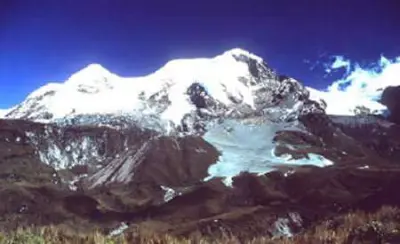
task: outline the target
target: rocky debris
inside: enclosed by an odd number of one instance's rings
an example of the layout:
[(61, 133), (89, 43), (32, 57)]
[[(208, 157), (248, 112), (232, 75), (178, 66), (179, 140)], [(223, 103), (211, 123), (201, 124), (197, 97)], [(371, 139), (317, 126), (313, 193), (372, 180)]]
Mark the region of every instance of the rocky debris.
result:
[(35, 147), (29, 142), (29, 138), (25, 135), (25, 131), (34, 127), (37, 126), (35, 123), (22, 121), (8, 121), (0, 120), (0, 182), (3, 184), (17, 183), (27, 181), (37, 184), (49, 184), (53, 183), (56, 184), (60, 182), (60, 180), (55, 169), (49, 165), (44, 164), (39, 156)]
[(206, 127), (215, 121), (219, 122), (225, 119), (234, 119), (243, 120), (251, 118), (256, 119), (268, 118), (269, 121), (278, 122), (283, 122), (292, 121), (303, 115), (311, 113), (324, 113), (325, 106), (323, 104), (310, 100), (308, 90), (300, 83), (292, 78), (279, 79), (278, 76), (263, 63), (258, 63), (254, 60), (248, 58), (244, 59), (249, 63), (249, 68), (253, 62), (257, 64), (255, 69), (257, 68), (262, 78), (252, 77), (248, 78), (242, 77), (241, 80), (246, 86), (255, 86), (252, 90), (252, 96), (254, 100), (254, 107), (244, 104), (244, 96), (239, 99), (233, 96), (228, 97), (232, 103), (228, 105), (220, 102), (215, 99), (207, 93), (207, 89), (202, 85), (196, 82), (191, 85), (187, 91), (191, 101), (195, 105), (196, 110), (184, 116), (178, 129), (179, 133), (202, 135), (206, 132)]
[(43, 124), (20, 120), (0, 120), (0, 139), (6, 143), (4, 148), (5, 152), (3, 155), (7, 155), (7, 151), (11, 151), (17, 144), (20, 151), (19, 145), (23, 145), (29, 149), (29, 155), (25, 155), (31, 157), (35, 155), (39, 157), (40, 161), (57, 169), (70, 169), (77, 166), (85, 165), (94, 168), (106, 164), (117, 155), (144, 142), (154, 134), (153, 132), (140, 129), (132, 126), (130, 130), (118, 130), (106, 127), (74, 126), (61, 127), (54, 124)]
[(88, 179), (90, 189), (100, 185), (104, 185), (121, 183), (124, 184), (145, 182), (150, 183), (154, 183), (159, 186), (176, 187), (190, 186), (200, 182), (208, 175), (207, 171), (210, 165), (216, 163), (219, 153), (215, 148), (200, 137), (190, 137), (178, 138), (161, 136), (163, 137), (155, 137), (142, 144), (140, 148), (132, 149), (123, 153), (109, 163), (95, 174)]
[(188, 236), (199, 232), (203, 235), (215, 236), (232, 233), (239, 238), (250, 239), (259, 236), (270, 236), (287, 234), (294, 235), (300, 231), (311, 227), (323, 220), (328, 219), (348, 211), (362, 210), (370, 212), (375, 210), (361, 203), (369, 199), (379, 206), (387, 205), (398, 206), (400, 202), (379, 197), (379, 191), (383, 188), (388, 192), (395, 194), (400, 172), (399, 169), (375, 170), (368, 171), (357, 169), (344, 168), (340, 169), (328, 168), (302, 167), (294, 173), (286, 177), (281, 173), (275, 172), (260, 176), (249, 174), (244, 174), (235, 178), (232, 188), (227, 187), (216, 180), (202, 184), (164, 204), (141, 209), (134, 212), (123, 214), (123, 221), (128, 221), (132, 224), (145, 226), (155, 232), (162, 233), (170, 233)]
[(62, 201), (63, 208), (79, 216), (95, 219), (97, 215), (101, 214), (98, 208), (100, 205), (98, 201), (91, 197), (83, 194), (72, 194), (64, 197)]
[(384, 234), (382, 228), (383, 230), (383, 224), (375, 221), (371, 222), (373, 223), (367, 223), (364, 225), (359, 227), (352, 231), (352, 232), (349, 236), (346, 243), (350, 244), (357, 243), (383, 243)]
[[(79, 225), (79, 219), (84, 219), (96, 226), (113, 225), (117, 222), (146, 226), (153, 231), (160, 233), (164, 232), (180, 235), (191, 235), (199, 232), (204, 235), (211, 235), (216, 236), (228, 233), (234, 233), (238, 238), (247, 239), (259, 236), (269, 236), (287, 233), (295, 234), (300, 231), (313, 225), (319, 221), (355, 209), (371, 212), (376, 210), (363, 203), (372, 201), (377, 206), (389, 205), (399, 206), (400, 202), (389, 198), (383, 198), (380, 192), (385, 191), (387, 195), (395, 194), (400, 172), (400, 169), (387, 169), (365, 170), (344, 168), (340, 169), (330, 168), (300, 167), (297, 171), (286, 177), (282, 173), (274, 172), (261, 176), (250, 174), (243, 174), (234, 179), (233, 187), (227, 187), (218, 179), (203, 183), (193, 188), (165, 203), (156, 205), (151, 204), (128, 212), (124, 211), (123, 205), (131, 205), (137, 196), (127, 195), (123, 196), (124, 200), (121, 207), (109, 205), (104, 199), (112, 199), (121, 194), (121, 189), (110, 187), (108, 192), (98, 193), (90, 192), (75, 194), (66, 194), (56, 189), (22, 186), (14, 191), (15, 200), (9, 204), (7, 210), (3, 210), (4, 216), (13, 216), (30, 223), (41, 224), (76, 220), (75, 224)], [(33, 216), (45, 215), (45, 211), (55, 219), (48, 219), (49, 222), (41, 222)], [(26, 203), (21, 197), (24, 191), (36, 196)], [(40, 208), (45, 204), (51, 203), (53, 208)], [(12, 210), (15, 205), (22, 208)], [(69, 216), (68, 211), (76, 217)], [(17, 211), (28, 211), (23, 214)], [(7, 222), (10, 227), (13, 222)], [(7, 192), (9, 200), (11, 195)]]
[[(278, 165), (275, 171), (262, 175), (244, 173), (234, 178), (231, 186), (226, 186), (221, 179), (215, 178), (204, 182), (209, 166), (216, 162), (220, 154), (215, 148), (201, 137), (195, 136), (178, 137), (162, 136), (154, 132), (135, 128), (119, 130), (107, 127), (79, 126), (61, 126), (18, 120), (0, 120), (0, 199), (10, 199), (0, 210), (4, 217), (0, 223), (5, 228), (13, 229), (18, 223), (41, 225), (67, 223), (89, 230), (90, 226), (111, 229), (123, 222), (128, 225), (143, 226), (156, 232), (189, 235), (200, 233), (206, 235), (220, 235), (231, 232), (243, 239), (264, 235), (274, 236), (292, 235), (311, 227), (324, 219), (354, 210), (374, 211), (383, 205), (400, 206), (400, 200), (396, 197), (396, 187), (400, 178), (400, 167), (397, 161), (399, 137), (399, 127), (380, 118), (336, 117), (316, 113), (303, 115), (299, 119), (303, 130), (282, 130), (277, 133), (274, 140), (277, 146), (276, 154), (288, 154), (294, 157), (306, 157), (310, 153), (320, 154), (333, 161), (334, 165), (322, 168), (311, 166), (289, 165), (285, 167)], [(79, 163), (62, 169), (44, 159), (43, 154), (48, 152), (51, 145), (56, 146), (66, 155), (87, 153), (88, 162), (81, 157)], [(97, 165), (93, 152), (94, 148), (102, 156)], [(90, 138), (90, 147), (82, 147), (83, 138)], [(72, 147), (73, 142), (81, 146)], [(44, 208), (49, 204), (55, 208)]]
[(305, 131), (284, 130), (277, 133), (274, 140), (278, 145), (275, 152), (279, 155), (289, 154), (294, 158), (306, 158), (308, 153), (315, 153), (323, 156), (338, 165), (359, 164), (365, 164), (366, 159), (375, 161), (375, 164), (398, 163), (400, 149), (399, 145), (400, 127), (395, 124), (373, 115), (363, 116), (332, 116), (320, 113), (316, 114), (308, 114), (300, 117), (300, 120), (305, 127)]
[[(260, 236), (292, 236), (312, 229), (321, 222), (334, 219), (341, 214), (361, 210), (368, 212), (375, 211), (385, 205), (400, 206), (396, 187), (400, 184), (400, 125), (396, 124), (396, 103), (393, 99), (398, 88), (387, 88), (381, 100), (390, 110), (389, 120), (383, 117), (362, 113), (355, 116), (331, 116), (324, 113), (326, 103), (310, 100), (308, 90), (296, 80), (276, 73), (261, 59), (242, 50), (231, 50), (218, 58), (248, 69), (230, 81), (239, 83), (234, 90), (228, 83), (215, 82), (227, 99), (221, 99), (206, 86), (206, 80), (191, 79), (178, 89), (172, 75), (159, 72), (150, 77), (164, 81), (160, 86), (138, 92), (138, 107), (135, 113), (122, 113), (106, 112), (87, 113), (75, 109), (56, 117), (47, 101), (55, 99), (63, 85), (59, 84), (48, 85), (31, 94), (27, 99), (8, 113), (5, 120), (0, 120), (0, 199), (8, 199), (0, 205), (0, 228), (6, 230), (28, 225), (63, 225), (84, 231), (99, 228), (108, 233), (122, 224), (126, 231), (138, 226), (157, 233), (166, 233), (183, 236), (199, 235), (220, 236), (232, 233), (241, 241)], [(100, 67), (92, 66), (102, 73), (91, 80), (89, 69), (67, 82), (68, 87), (84, 98), (117, 88), (118, 84), (109, 82), (120, 77), (110, 75)], [(245, 172), (233, 177), (229, 186), (223, 178), (208, 177), (210, 167), (224, 160), (237, 161)], [(380, 227), (371, 222), (349, 234), (349, 243), (368, 240), (379, 243), (382, 239)], [(176, 91), (183, 92), (180, 102), (188, 102), (184, 115), (172, 118), (167, 116), (175, 102)], [(308, 159), (312, 157), (323, 163), (319, 167), (307, 165), (295, 159)], [(179, 67), (182, 63), (175, 61), (166, 65), (164, 72)], [(253, 165), (266, 170), (255, 175), (248, 172)], [(262, 135), (254, 140), (246, 140), (250, 133)], [(235, 166), (224, 164), (221, 170), (231, 171)], [(240, 140), (233, 143), (233, 131)]]

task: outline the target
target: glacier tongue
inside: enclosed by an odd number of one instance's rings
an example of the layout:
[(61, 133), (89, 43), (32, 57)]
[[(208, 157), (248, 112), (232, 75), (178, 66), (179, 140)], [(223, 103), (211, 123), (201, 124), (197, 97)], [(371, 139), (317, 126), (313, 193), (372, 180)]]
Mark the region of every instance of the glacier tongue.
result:
[(204, 137), (204, 139), (216, 147), (222, 153), (218, 162), (209, 168), (209, 178), (216, 177), (221, 177), (230, 178), (237, 175), (242, 172), (258, 173), (262, 174), (274, 170), (277, 165), (313, 165), (322, 167), (333, 164), (330, 161), (322, 156), (314, 154), (309, 154), (309, 159), (296, 159), (290, 160), (286, 157), (281, 157), (275, 156), (274, 152), (276, 145), (273, 141), (276, 132), (283, 130), (300, 130), (294, 123), (277, 123), (266, 121), (261, 124), (244, 123), (237, 120), (226, 120), (222, 123), (214, 126), (208, 130)]

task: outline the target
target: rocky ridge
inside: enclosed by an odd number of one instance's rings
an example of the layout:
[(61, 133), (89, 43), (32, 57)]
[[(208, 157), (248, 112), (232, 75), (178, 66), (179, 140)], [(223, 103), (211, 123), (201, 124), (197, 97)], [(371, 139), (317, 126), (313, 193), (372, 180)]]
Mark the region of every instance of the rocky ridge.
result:
[[(200, 80), (192, 80), (183, 87), (184, 99), (192, 105), (176, 124), (165, 114), (174, 102), (174, 88), (178, 83), (170, 80), (160, 87), (152, 88), (155, 93), (139, 94), (152, 113), (146, 113), (141, 121), (136, 112), (144, 112), (141, 106), (135, 113), (116, 111), (81, 113), (78, 108), (72, 113), (53, 114), (52, 102), (56, 102), (66, 85), (56, 85), (44, 88), (47, 92), (34, 92), (22, 103), (12, 109), (0, 123), (0, 199), (8, 199), (0, 208), (0, 229), (10, 229), (25, 225), (62, 225), (75, 230), (84, 231), (99, 227), (108, 232), (124, 223), (132, 228), (142, 226), (159, 233), (217, 235), (227, 231), (236, 234), (243, 240), (262, 235), (293, 235), (333, 216), (355, 210), (374, 211), (382, 205), (399, 206), (400, 202), (395, 195), (399, 177), (400, 128), (395, 117), (395, 101), (387, 97), (393, 87), (384, 91), (382, 101), (392, 114), (388, 119), (378, 115), (336, 116), (324, 114), (324, 103), (310, 100), (308, 91), (297, 80), (276, 74), (260, 58), (234, 49), (215, 59), (234, 64), (245, 64), (244, 75), (234, 79), (247, 88), (246, 92), (231, 93), (232, 89), (226, 87), (224, 96), (218, 96)], [(210, 174), (210, 167), (225, 159), (234, 160), (244, 145), (227, 144), (219, 134), (231, 135), (235, 127), (228, 127), (211, 138), (207, 136), (215, 124), (228, 125), (231, 119), (251, 129), (271, 125), (278, 125), (270, 137), (266, 136), (253, 142), (254, 155), (242, 158), (242, 173), (232, 177), (229, 185), (224, 178)], [(99, 94), (108, 89), (117, 89), (119, 78), (96, 66), (79, 75), (89, 79), (95, 69), (100, 74), (72, 93)], [(248, 161), (255, 155), (262, 155), (257, 165), (260, 171), (250, 171)], [(74, 76), (68, 81), (75, 88), (83, 83)], [(329, 160), (330, 164), (314, 165), (316, 161)], [(239, 152), (235, 154), (221, 149), (230, 147)], [(264, 147), (257, 148), (256, 144), (271, 141)], [(102, 80), (105, 74), (112, 82)], [(251, 103), (244, 95), (251, 94)]]
[[(310, 93), (301, 83), (287, 76), (278, 75), (259, 57), (240, 49), (233, 49), (213, 58), (192, 59), (171, 61), (155, 73), (142, 77), (125, 78), (116, 76), (99, 65), (91, 65), (73, 75), (65, 83), (52, 83), (42, 87), (30, 94), (25, 101), (9, 110), (5, 117), (11, 119), (24, 119), (40, 122), (50, 122), (62, 124), (81, 124), (96, 125), (100, 123), (112, 126), (120, 120), (122, 124), (135, 122), (141, 126), (163, 132), (185, 132), (184, 134), (204, 133), (206, 125), (211, 120), (219, 120), (228, 118), (237, 119), (252, 117), (267, 117), (271, 120), (282, 121), (293, 119), (302, 114), (310, 112), (323, 112), (323, 104), (308, 99)], [(66, 104), (66, 97), (75, 97)], [(104, 103), (105, 98), (108, 102)]]

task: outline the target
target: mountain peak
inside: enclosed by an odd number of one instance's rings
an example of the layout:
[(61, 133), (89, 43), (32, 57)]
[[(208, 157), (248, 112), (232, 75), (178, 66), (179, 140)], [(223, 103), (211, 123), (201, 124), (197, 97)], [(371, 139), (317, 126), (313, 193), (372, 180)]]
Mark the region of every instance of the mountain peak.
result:
[(228, 50), (223, 53), (223, 56), (227, 55), (236, 56), (246, 56), (250, 58), (254, 59), (259, 62), (262, 62), (263, 60), (262, 58), (244, 49), (240, 48), (236, 47), (238, 48), (235, 48)]
[(297, 81), (291, 80), (284, 81), (277, 79), (276, 73), (265, 64), (261, 58), (245, 50), (239, 48), (235, 48), (213, 58), (180, 59), (171, 61), (154, 73), (143, 77), (120, 77), (104, 68), (99, 64), (91, 64), (72, 75), (66, 82), (58, 84), (49, 84), (32, 93), (27, 100), (7, 115), (11, 118), (25, 118), (43, 122), (66, 121), (72, 116), (92, 119), (95, 114), (100, 116), (126, 114), (138, 120), (142, 121), (145, 115), (152, 116), (155, 125), (162, 130), (170, 131), (169, 124), (173, 130), (180, 130), (191, 133), (204, 130), (206, 124), (205, 120), (210, 121), (220, 117), (239, 118), (267, 114), (277, 120), (281, 120), (304, 111), (303, 107), (308, 107), (301, 99), (306, 96), (306, 90)]
[(96, 63), (93, 63), (88, 65), (79, 71), (78, 73), (86, 73), (90, 74), (103, 73), (110, 73), (109, 71), (100, 64)]
[(69, 83), (72, 82), (87, 83), (85, 82), (103, 78), (107, 78), (111, 77), (115, 75), (101, 65), (96, 63), (92, 64), (90, 64), (85, 67), (77, 72), (70, 76), (67, 82)]

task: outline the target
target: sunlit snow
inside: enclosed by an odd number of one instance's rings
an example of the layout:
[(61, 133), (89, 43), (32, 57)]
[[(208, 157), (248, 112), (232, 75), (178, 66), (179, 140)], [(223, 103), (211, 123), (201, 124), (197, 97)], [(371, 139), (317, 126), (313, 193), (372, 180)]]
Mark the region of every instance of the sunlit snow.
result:
[(9, 109), (0, 109), (0, 119), (4, 117), (9, 111)]
[[(161, 111), (154, 111), (148, 105), (149, 98), (160, 101), (167, 96), (170, 104), (160, 113), (160, 118), (170, 121), (177, 125), (181, 122), (183, 116), (195, 110), (194, 106), (190, 101), (187, 91), (190, 85), (196, 82), (205, 87), (207, 93), (217, 101), (227, 105), (232, 104), (230, 97), (234, 97), (250, 107), (254, 107), (253, 87), (242, 83), (239, 78), (244, 77), (250, 77), (248, 65), (235, 59), (233, 55), (244, 54), (261, 62), (262, 59), (241, 49), (233, 49), (213, 58), (180, 59), (171, 61), (154, 73), (143, 77), (120, 77), (107, 70), (98, 64), (92, 64), (74, 74), (64, 83), (50, 83), (31, 93), (23, 103), (21, 107), (10, 116), (17, 119), (26, 115), (33, 116), (46, 112), (53, 116), (48, 120), (52, 121), (71, 115), (90, 114), (125, 113), (135, 114), (140, 117), (144, 114), (155, 114)], [(41, 122), (47, 122), (46, 119), (40, 119)], [(35, 108), (41, 109), (35, 112)]]

